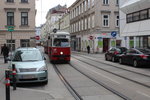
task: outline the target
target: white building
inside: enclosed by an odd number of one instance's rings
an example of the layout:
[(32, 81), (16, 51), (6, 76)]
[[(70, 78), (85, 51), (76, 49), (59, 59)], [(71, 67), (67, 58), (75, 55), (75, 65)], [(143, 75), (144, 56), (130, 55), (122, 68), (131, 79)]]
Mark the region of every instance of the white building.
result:
[(122, 12), (120, 16), (121, 18), (121, 22), (120, 20), (121, 26), (120, 28), (121, 36), (125, 37), (124, 38), (124, 46), (126, 46), (128, 48), (150, 48), (150, 27), (149, 29), (150, 21), (150, 0), (126, 0), (128, 1), (121, 6), (121, 10), (123, 13)]

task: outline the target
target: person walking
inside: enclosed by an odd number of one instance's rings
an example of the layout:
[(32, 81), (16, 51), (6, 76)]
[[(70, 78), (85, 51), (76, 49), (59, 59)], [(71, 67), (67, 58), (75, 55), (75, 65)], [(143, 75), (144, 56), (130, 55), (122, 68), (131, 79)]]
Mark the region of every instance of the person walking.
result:
[(7, 63), (7, 58), (9, 53), (9, 49), (6, 45), (5, 43), (3, 47), (2, 46), (1, 54), (3, 54), (4, 58), (4, 63)]
[(88, 44), (87, 49), (89, 55), (90, 52), (90, 46)]

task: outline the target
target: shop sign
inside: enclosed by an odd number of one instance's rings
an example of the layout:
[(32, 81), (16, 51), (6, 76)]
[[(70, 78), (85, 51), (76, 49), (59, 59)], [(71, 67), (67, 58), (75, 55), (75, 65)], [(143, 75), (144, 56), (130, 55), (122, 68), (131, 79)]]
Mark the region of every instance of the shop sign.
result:
[(102, 37), (97, 37), (98, 40), (102, 39)]

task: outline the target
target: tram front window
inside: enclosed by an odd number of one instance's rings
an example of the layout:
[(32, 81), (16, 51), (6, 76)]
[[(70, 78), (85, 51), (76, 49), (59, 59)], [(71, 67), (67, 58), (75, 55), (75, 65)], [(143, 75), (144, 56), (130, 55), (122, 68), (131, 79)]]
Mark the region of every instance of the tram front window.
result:
[(69, 40), (67, 39), (63, 39), (55, 38), (54, 41), (54, 46), (59, 47), (68, 47), (69, 45)]

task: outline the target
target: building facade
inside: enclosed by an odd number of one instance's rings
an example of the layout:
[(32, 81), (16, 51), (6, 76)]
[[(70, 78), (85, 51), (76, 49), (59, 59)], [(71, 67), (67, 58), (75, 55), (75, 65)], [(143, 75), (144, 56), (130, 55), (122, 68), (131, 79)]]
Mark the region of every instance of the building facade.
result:
[[(1, 0), (0, 3), (0, 46), (2, 46), (5, 42), (10, 48), (12, 43), (12, 50), (14, 50), (19, 47), (23, 47), (30, 46), (29, 42), (31, 37), (35, 37), (35, 17), (36, 13), (35, 6), (35, 0)], [(14, 31), (10, 32), (8, 31), (8, 27), (10, 27), (14, 28)]]
[(119, 0), (76, 0), (70, 7), (70, 22), (71, 38), (72, 50), (81, 51), (87, 51), (87, 46), (89, 45), (91, 49), (91, 52), (95, 53), (98, 52), (106, 52), (108, 49), (109, 48), (113, 46), (120, 46), (121, 44), (121, 39), (118, 38), (119, 20)]
[[(46, 17), (46, 21), (44, 25), (43, 24), (41, 32), (41, 36), (44, 40), (45, 37), (45, 41), (48, 37), (49, 33), (51, 33), (52, 32), (54, 28), (59, 29), (60, 29), (60, 22), (61, 19), (66, 12), (67, 8), (66, 9), (66, 5), (62, 6), (61, 5), (57, 5), (57, 6), (50, 9), (47, 13)], [(57, 24), (58, 22), (59, 24)]]
[(150, 27), (149, 29), (150, 21), (150, 4), (149, 0), (127, 0), (120, 8), (122, 12), (121, 16), (120, 14), (121, 19), (120, 24), (121, 22), (121, 36), (125, 37), (124, 38), (124, 46), (126, 46), (128, 48), (150, 48)]

